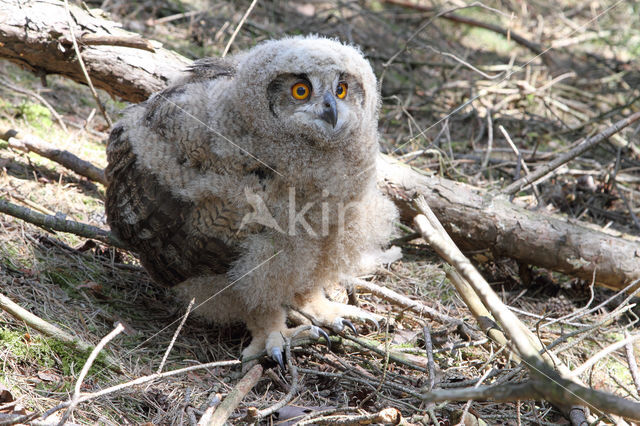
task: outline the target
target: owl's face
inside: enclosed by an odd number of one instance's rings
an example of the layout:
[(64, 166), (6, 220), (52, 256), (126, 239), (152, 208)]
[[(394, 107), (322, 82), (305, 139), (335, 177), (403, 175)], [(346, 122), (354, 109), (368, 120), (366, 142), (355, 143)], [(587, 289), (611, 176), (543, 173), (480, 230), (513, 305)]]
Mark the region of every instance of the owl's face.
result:
[[(322, 150), (337, 149), (356, 143), (373, 146), (377, 144), (377, 124), (378, 98), (376, 80), (369, 63), (356, 48), (328, 39), (310, 36), (289, 38), (264, 42), (239, 56), (234, 89), (232, 95), (238, 111), (252, 133), (252, 140), (265, 141), (270, 153), (279, 147), (286, 149), (303, 149), (307, 146)], [(264, 146), (255, 146), (255, 153), (259, 152)]]
[(321, 148), (337, 145), (357, 131), (364, 116), (364, 92), (362, 84), (356, 76), (336, 70), (322, 73), (285, 73), (277, 76), (267, 87), (267, 96), (270, 111), (279, 122), (282, 129), (288, 134), (302, 139)]

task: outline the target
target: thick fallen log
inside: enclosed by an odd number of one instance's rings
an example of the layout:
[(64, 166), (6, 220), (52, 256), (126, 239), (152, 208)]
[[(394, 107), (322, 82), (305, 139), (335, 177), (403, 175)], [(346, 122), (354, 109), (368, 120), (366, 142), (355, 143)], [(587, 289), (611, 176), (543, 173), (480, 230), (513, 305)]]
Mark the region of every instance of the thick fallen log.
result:
[(521, 263), (539, 266), (592, 281), (594, 274), (597, 283), (615, 289), (620, 289), (640, 277), (640, 243), (612, 236), (589, 228), (579, 222), (555, 215), (529, 211), (513, 204), (503, 195), (495, 195), (469, 185), (433, 176), (427, 177), (388, 157), (383, 157), (379, 163), (381, 184), (399, 207), (404, 220), (411, 220), (416, 214), (410, 201), (419, 195), (423, 195), (434, 212), (456, 244), (463, 250), (475, 251), (485, 250), (497, 257), (510, 257)]
[[(163, 89), (169, 81), (177, 77), (191, 61), (174, 52), (160, 47), (151, 47), (154, 43), (147, 42), (138, 35), (121, 29), (118, 23), (101, 18), (70, 4), (71, 15), (76, 24), (75, 31), (88, 72), (95, 87), (102, 89), (114, 96), (134, 102), (144, 101), (152, 92)], [(75, 55), (64, 2), (36, 0), (26, 2), (19, 0), (0, 1), (0, 56), (24, 67), (39, 75), (54, 74), (62, 75), (82, 84), (86, 83), (84, 75)]]
[[(539, 266), (589, 280), (595, 275), (597, 283), (613, 288), (620, 289), (640, 277), (640, 243), (612, 236), (560, 216), (528, 211), (511, 204), (506, 198), (496, 197), (478, 188), (436, 177), (427, 177), (399, 163), (384, 161), (381, 168), (381, 184), (396, 202), (409, 224), (415, 213), (411, 208), (413, 196), (422, 194), (454, 240), (464, 250), (488, 250), (495, 256), (511, 257), (521, 263)], [(7, 0), (0, 5), (0, 56), (41, 74), (54, 73), (64, 75), (84, 85), (85, 79), (69, 45), (70, 34), (63, 4), (38, 0), (23, 4), (17, 0)], [(124, 41), (116, 46), (84, 44), (82, 53), (94, 84), (114, 96), (133, 102), (144, 100), (152, 93), (163, 88), (183, 71), (191, 61), (175, 53), (158, 47), (154, 52), (124, 46)], [(117, 36), (126, 39), (141, 39), (138, 35), (121, 30), (116, 23), (92, 15), (78, 8), (72, 7), (72, 14), (80, 30), (75, 32), (86, 37)]]

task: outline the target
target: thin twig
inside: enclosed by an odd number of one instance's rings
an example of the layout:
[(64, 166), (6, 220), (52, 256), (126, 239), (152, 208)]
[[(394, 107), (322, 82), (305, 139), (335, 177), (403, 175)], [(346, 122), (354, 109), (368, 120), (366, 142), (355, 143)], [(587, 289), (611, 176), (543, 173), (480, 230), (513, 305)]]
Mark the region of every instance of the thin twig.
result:
[(435, 385), (436, 373), (435, 363), (433, 357), (433, 348), (430, 329), (428, 325), (424, 325), (423, 329), (423, 333), (425, 342), (425, 347), (427, 355), (427, 363), (429, 378), (428, 386), (427, 390), (431, 391)]
[[(149, 382), (155, 380), (182, 374), (193, 371), (217, 367), (224, 367), (240, 365), (241, 360), (228, 360), (196, 365), (162, 373), (156, 373), (138, 378), (133, 380), (106, 388), (96, 392), (82, 395), (76, 403), (80, 403), (97, 398), (131, 387)], [(54, 413), (69, 406), (71, 401), (67, 401), (50, 409), (43, 414), (40, 418), (45, 419)]]
[(108, 116), (104, 106), (99, 97), (94, 87), (87, 70), (81, 55), (75, 35), (74, 30), (74, 24), (70, 9), (69, 7), (68, 0), (64, 0), (65, 8), (67, 13), (67, 17), (69, 29), (75, 53), (87, 83), (93, 96), (97, 103), (99, 108), (107, 123), (110, 128), (113, 124), (109, 116)]
[(639, 111), (617, 122), (603, 131), (592, 137), (589, 137), (572, 149), (531, 173), (519, 179), (506, 187), (502, 192), (508, 195), (512, 195), (519, 191), (528, 185), (533, 183), (545, 175), (551, 172), (581, 154), (594, 147), (598, 144), (640, 119), (640, 111)]
[[(531, 173), (526, 163), (523, 158), (522, 154), (512, 140), (510, 136), (506, 130), (502, 125), (499, 125), (499, 129), (503, 134), (510, 147), (513, 151), (527, 176)], [(541, 204), (542, 200), (538, 189), (535, 183), (532, 186), (536, 198), (539, 206)]]
[(380, 286), (368, 281), (356, 278), (352, 278), (349, 282), (357, 287), (364, 290), (404, 308), (413, 311), (419, 315), (423, 315), (435, 321), (445, 324), (452, 324), (458, 326), (464, 325), (463, 321), (457, 318), (452, 317), (442, 313), (418, 301), (413, 300), (388, 288)]
[(62, 118), (48, 101), (38, 94), (34, 92), (14, 85), (4, 78), (0, 77), (0, 84), (14, 91), (25, 95), (30, 96), (37, 100), (41, 103), (50, 111), (54, 118), (66, 134), (68, 130)]
[(253, 9), (256, 4), (257, 4), (257, 0), (253, 0), (252, 2), (243, 16), (237, 26), (227, 44), (221, 56), (224, 58), (228, 52), (232, 44), (244, 23)]
[(339, 415), (319, 417), (296, 423), (299, 425), (331, 425), (354, 426), (369, 424), (388, 424), (395, 425), (400, 424), (403, 420), (402, 415), (398, 409), (393, 407), (389, 407), (375, 413), (350, 416), (348, 415)]
[[(477, 27), (486, 29), (502, 35), (529, 49), (538, 55), (545, 53), (545, 50), (539, 45), (528, 40), (524, 37), (514, 32), (510, 29), (506, 29), (496, 25), (483, 22), (451, 13), (445, 13), (437, 16), (451, 21)], [(417, 10), (425, 12), (435, 12), (433, 8), (404, 0), (384, 0), (384, 3), (386, 3)]]
[(157, 370), (157, 373), (161, 373), (162, 370), (170, 352), (188, 316), (195, 302), (195, 298), (192, 298), (181, 321), (176, 330), (169, 345), (166, 350), (162, 360)]
[[(625, 350), (628, 364), (629, 364), (629, 368), (638, 396), (640, 396), (640, 373), (638, 372), (638, 368), (634, 352), (634, 348), (632, 342), (628, 341), (625, 346)], [(625, 330), (625, 338), (628, 339), (630, 334)]]
[(589, 358), (588, 360), (578, 367), (571, 371), (572, 376), (578, 376), (584, 373), (596, 363), (603, 358), (609, 354), (623, 347), (628, 344), (632, 343), (640, 338), (640, 333), (631, 335), (620, 341), (610, 345), (606, 347)]
[(262, 376), (263, 369), (260, 364), (256, 364), (251, 368), (219, 405), (215, 410), (209, 419), (202, 420), (198, 422), (198, 425), (218, 426), (222, 426), (237, 407), (250, 390), (255, 386)]
[[(127, 47), (148, 51), (154, 53), (156, 50), (150, 40), (149, 40), (137, 35), (132, 36), (126, 35), (96, 34), (84, 34), (79, 37), (78, 42), (83, 45), (91, 46), (96, 45)], [(72, 44), (74, 40), (63, 37), (57, 40), (64, 44)]]
[(122, 323), (118, 322), (114, 330), (101, 339), (101, 340), (92, 351), (86, 361), (77, 379), (70, 405), (62, 417), (57, 426), (63, 426), (72, 413), (76, 406), (80, 397), (81, 389), (82, 384), (85, 378), (98, 355), (106, 345), (109, 342), (125, 329)]

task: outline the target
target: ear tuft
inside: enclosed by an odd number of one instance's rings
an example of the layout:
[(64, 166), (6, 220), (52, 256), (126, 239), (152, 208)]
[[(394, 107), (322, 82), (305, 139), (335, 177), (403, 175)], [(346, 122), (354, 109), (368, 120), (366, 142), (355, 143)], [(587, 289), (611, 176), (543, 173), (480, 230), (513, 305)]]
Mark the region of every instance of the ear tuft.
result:
[(237, 64), (233, 61), (228, 59), (213, 57), (207, 57), (195, 61), (187, 68), (190, 73), (189, 82), (195, 82), (214, 79), (222, 77), (233, 77), (236, 72), (236, 68)]

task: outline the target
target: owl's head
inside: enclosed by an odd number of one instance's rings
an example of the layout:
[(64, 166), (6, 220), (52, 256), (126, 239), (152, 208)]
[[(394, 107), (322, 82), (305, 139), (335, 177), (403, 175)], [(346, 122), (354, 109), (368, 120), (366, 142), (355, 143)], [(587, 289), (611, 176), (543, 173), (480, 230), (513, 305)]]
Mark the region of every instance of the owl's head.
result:
[(369, 63), (356, 48), (331, 39), (308, 36), (264, 42), (237, 57), (235, 95), (244, 119), (248, 121), (260, 136), (268, 139), (295, 140), (312, 145), (320, 149), (333, 149), (356, 141), (361, 142), (365, 132), (372, 144), (376, 144), (377, 115), (379, 98), (375, 77)]

